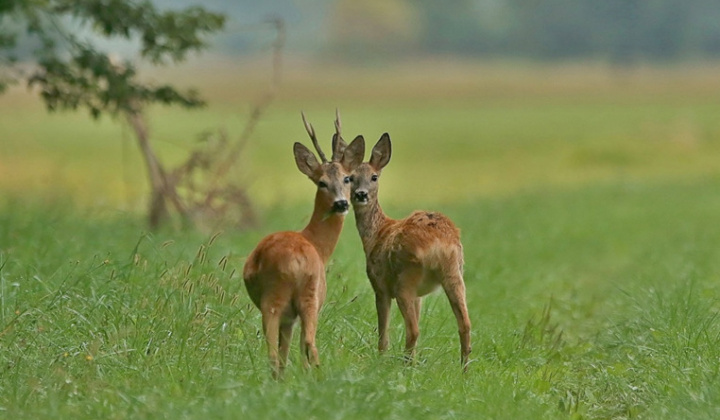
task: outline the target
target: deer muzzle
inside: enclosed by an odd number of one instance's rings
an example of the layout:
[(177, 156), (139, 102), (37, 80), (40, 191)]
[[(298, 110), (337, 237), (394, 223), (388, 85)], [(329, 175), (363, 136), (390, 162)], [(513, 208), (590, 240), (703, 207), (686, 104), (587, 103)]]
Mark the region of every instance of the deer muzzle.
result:
[(367, 203), (369, 199), (368, 192), (364, 190), (357, 190), (353, 195), (354, 203), (364, 205), (362, 204), (367, 204)]
[(334, 202), (332, 207), (332, 211), (336, 213), (343, 213), (347, 212), (349, 208), (349, 204), (348, 201), (343, 199), (344, 200), (338, 200)]

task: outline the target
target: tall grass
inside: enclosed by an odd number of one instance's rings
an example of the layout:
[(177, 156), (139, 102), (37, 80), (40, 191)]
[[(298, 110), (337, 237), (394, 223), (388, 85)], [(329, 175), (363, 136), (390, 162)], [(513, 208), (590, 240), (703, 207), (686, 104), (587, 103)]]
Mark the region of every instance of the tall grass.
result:
[[(493, 418), (713, 418), (718, 408), (718, 260), (718, 179), (700, 183), (607, 185), (562, 192), (528, 193), (505, 199), (488, 199), (442, 208), (462, 227), (467, 260), (466, 277), (474, 343), (470, 372), (463, 376), (459, 364), (459, 345), (452, 314), (442, 294), (429, 296), (423, 308), (418, 362), (410, 367), (402, 362), (402, 322), (394, 310), (390, 353), (377, 356), (373, 296), (363, 272), (361, 250), (350, 219), (328, 271), (329, 296), (321, 316), (318, 339), (322, 368), (305, 373), (294, 342), (287, 378), (278, 382), (270, 380), (258, 313), (244, 292), (238, 272), (246, 254), (265, 230), (292, 227), (299, 209), (280, 210), (268, 228), (248, 234), (229, 232), (210, 236), (188, 233), (144, 233), (137, 218), (87, 219), (71, 208), (4, 206), (3, 212), (0, 315), (3, 375), (0, 384), (0, 406), (8, 418), (64, 417), (97, 418), (196, 418), (207, 415), (218, 418), (299, 416), (309, 418), (347, 418), (427, 416), (434, 418), (488, 417)], [(399, 216), (409, 209), (395, 205), (386, 210)]]

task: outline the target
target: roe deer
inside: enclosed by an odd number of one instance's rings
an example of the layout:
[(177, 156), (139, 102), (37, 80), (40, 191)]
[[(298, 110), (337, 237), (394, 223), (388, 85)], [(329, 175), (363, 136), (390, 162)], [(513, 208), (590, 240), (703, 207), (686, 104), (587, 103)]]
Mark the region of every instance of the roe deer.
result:
[(357, 137), (347, 146), (340, 135), (340, 123), (338, 114), (335, 124), (336, 132), (333, 137), (333, 156), (329, 162), (319, 147), (313, 127), (305, 119), (303, 114), (303, 123), (322, 162), (318, 162), (313, 153), (301, 143), (294, 143), (294, 154), (297, 168), (317, 185), (314, 208), (310, 221), (301, 232), (289, 231), (275, 233), (263, 238), (248, 257), (243, 270), (243, 277), (249, 296), (262, 313), (262, 326), (266, 340), (273, 377), (278, 378), (286, 365), (294, 323), (299, 315), (301, 326), (300, 346), (304, 365), (319, 366), (319, 361), (315, 341), (318, 314), (326, 295), (325, 266), (337, 243), (349, 206), (348, 202), (351, 184), (350, 174), (363, 160), (365, 149), (364, 138)]
[(400, 220), (391, 219), (385, 215), (378, 201), (378, 179), (391, 158), (391, 143), (389, 135), (385, 133), (373, 148), (369, 162), (362, 163), (353, 173), (351, 198), (357, 225), (366, 257), (366, 271), (375, 293), (379, 336), (378, 348), (381, 353), (388, 348), (388, 328), (391, 299), (395, 298), (405, 322), (405, 346), (408, 359), (412, 360), (419, 330), (421, 298), (441, 285), (448, 298), (458, 324), (461, 349), (461, 364), (466, 371), (471, 348), (470, 339), (471, 327), (466, 304), (463, 274), (463, 250), (458, 229), (449, 218), (437, 212), (415, 211), (407, 218)]

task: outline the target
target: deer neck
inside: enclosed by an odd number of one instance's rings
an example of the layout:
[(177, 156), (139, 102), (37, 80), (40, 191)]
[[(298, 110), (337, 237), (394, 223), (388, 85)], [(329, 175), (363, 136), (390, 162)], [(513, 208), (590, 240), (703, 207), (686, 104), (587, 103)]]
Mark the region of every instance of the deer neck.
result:
[(301, 232), (315, 247), (324, 263), (326, 263), (336, 247), (342, 228), (344, 220), (344, 215), (333, 212), (324, 204), (319, 191), (316, 195), (314, 209), (309, 223)]
[(377, 200), (373, 200), (364, 206), (353, 206), (356, 221), (356, 225), (366, 254), (374, 242), (377, 232), (386, 224), (391, 220), (384, 213)]

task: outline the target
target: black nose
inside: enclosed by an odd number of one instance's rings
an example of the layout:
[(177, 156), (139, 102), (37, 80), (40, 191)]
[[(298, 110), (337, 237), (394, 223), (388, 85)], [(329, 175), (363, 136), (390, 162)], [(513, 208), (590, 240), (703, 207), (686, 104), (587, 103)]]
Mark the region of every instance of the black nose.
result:
[(332, 211), (337, 212), (344, 212), (348, 210), (349, 208), (349, 204), (347, 200), (338, 200), (333, 203)]
[(359, 201), (367, 201), (368, 199), (368, 193), (365, 191), (356, 191), (354, 195), (356, 200)]

